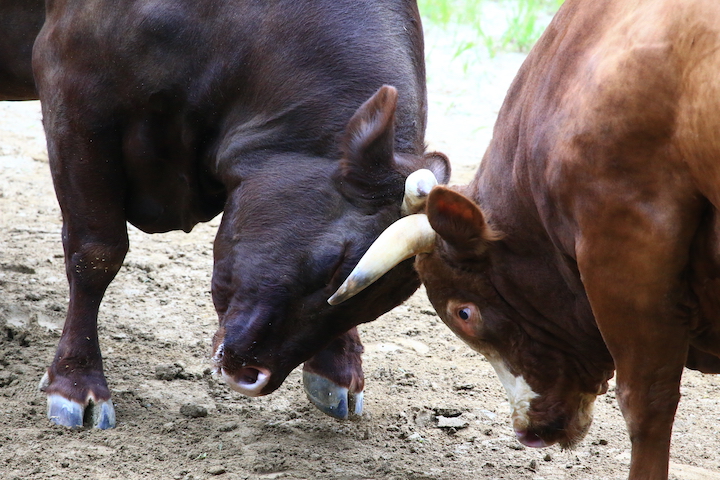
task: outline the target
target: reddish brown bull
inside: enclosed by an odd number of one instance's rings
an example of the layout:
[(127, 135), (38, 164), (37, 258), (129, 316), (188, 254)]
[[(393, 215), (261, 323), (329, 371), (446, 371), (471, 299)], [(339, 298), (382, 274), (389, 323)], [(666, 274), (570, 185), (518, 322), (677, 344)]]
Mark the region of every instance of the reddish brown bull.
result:
[[(494, 136), (472, 184), (455, 188), (435, 187), (427, 200), (426, 214), (401, 220), (376, 243), (347, 284), (355, 290), (383, 273), (374, 269), (371, 252), (382, 249), (385, 235), (408, 234), (407, 223), (419, 224), (399, 259), (417, 253), (416, 268), (441, 319), (460, 337), (492, 362), (509, 394), (514, 429), (520, 442), (532, 447), (558, 443), (570, 448), (582, 439), (591, 424), (593, 400), (605, 391), (615, 369), (617, 376), (617, 396), (632, 441), (631, 479), (667, 479), (672, 427), (683, 366), (720, 374), (720, 97), (720, 4), (713, 0), (567, 0), (525, 62), (510, 89), (495, 126)], [(351, 295), (342, 287), (333, 304)]]
[(293, 368), (307, 359), (304, 379), (311, 399), (326, 412), (341, 418), (361, 409), (363, 379), (360, 358), (362, 348), (354, 326), (374, 319), (406, 299), (420, 284), (410, 261), (400, 266), (380, 285), (349, 306), (329, 307), (325, 300), (382, 230), (400, 217), (406, 176), (419, 169), (430, 169), (443, 181), (450, 173), (445, 157), (424, 152), (426, 105), (422, 30), (415, 0), (285, 0), (266, 2), (243, 0), (174, 1), (146, 0), (48, 0), (46, 21), (33, 49), (34, 71), (42, 104), (52, 176), (63, 216), (63, 236), (70, 300), (64, 330), (54, 359), (43, 381), (51, 419), (62, 425), (81, 426), (84, 417), (100, 428), (113, 427), (115, 416), (103, 370), (97, 331), (98, 308), (107, 286), (119, 270), (128, 248), (126, 221), (149, 233), (190, 228), (225, 211), (216, 239), (212, 295), (221, 322), (213, 344), (215, 368), (233, 388), (251, 396), (275, 391)]

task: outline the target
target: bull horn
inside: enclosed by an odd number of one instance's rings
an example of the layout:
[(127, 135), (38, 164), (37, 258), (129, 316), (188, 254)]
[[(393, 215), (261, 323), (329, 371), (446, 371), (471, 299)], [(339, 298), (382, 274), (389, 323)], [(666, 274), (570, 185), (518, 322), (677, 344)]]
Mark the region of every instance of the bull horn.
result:
[(437, 185), (438, 181), (433, 172), (427, 169), (419, 169), (410, 174), (407, 178), (405, 184), (405, 191), (403, 201), (401, 208), (401, 215), (404, 216), (417, 213), (423, 209), (426, 199), (433, 187)]
[(401, 218), (391, 225), (376, 239), (344, 282), (327, 302), (332, 305), (336, 305), (352, 297), (370, 285), (387, 272), (402, 261), (420, 253), (428, 253), (432, 251), (435, 243), (436, 235), (425, 214), (415, 214)]

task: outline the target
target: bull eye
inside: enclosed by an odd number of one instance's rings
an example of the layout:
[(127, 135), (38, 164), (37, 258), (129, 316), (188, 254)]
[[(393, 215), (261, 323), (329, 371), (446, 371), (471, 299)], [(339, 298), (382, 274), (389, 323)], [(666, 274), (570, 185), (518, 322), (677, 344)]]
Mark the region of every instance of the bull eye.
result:
[(465, 321), (469, 320), (471, 316), (472, 313), (470, 308), (469, 307), (465, 307), (458, 310), (458, 317)]

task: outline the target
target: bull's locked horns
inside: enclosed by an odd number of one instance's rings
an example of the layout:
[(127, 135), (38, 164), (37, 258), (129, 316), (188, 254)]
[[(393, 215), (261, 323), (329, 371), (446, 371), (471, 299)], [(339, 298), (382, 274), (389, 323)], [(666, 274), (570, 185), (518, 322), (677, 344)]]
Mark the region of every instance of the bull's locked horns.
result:
[(432, 188), (439, 183), (433, 173), (426, 169), (420, 169), (408, 176), (406, 180), (405, 195), (402, 206), (402, 215), (408, 215), (401, 218), (385, 230), (371, 246), (350, 274), (338, 289), (328, 300), (329, 305), (337, 305), (351, 298), (370, 285), (399, 263), (415, 255), (431, 251), (435, 241), (435, 233), (431, 227), (425, 214), (416, 212), (421, 211)]

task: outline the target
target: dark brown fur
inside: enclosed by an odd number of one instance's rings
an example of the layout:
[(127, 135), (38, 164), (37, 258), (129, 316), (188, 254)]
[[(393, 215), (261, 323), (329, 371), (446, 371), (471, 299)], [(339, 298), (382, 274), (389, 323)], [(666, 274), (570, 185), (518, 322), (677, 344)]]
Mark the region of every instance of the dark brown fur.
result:
[[(34, 48), (33, 63), (42, 105), (52, 174), (63, 217), (63, 237), (70, 290), (68, 316), (46, 390), (83, 404), (89, 391), (107, 400), (96, 331), (98, 308), (105, 290), (120, 267), (128, 247), (126, 221), (149, 233), (178, 229), (188, 230), (224, 211), (216, 242), (212, 294), (221, 324), (215, 342), (224, 342), (223, 368), (233, 371), (252, 364), (271, 370), (272, 379), (262, 393), (274, 391), (292, 369), (357, 324), (373, 320), (408, 297), (420, 284), (410, 262), (401, 265), (378, 286), (348, 305), (330, 307), (325, 301), (374, 238), (399, 215), (404, 179), (415, 168), (432, 167), (444, 181), (449, 175), (446, 158), (423, 153), (426, 107), (422, 32), (416, 5), (410, 0), (357, 2), (345, 0), (255, 2), (246, 0), (178, 1), (144, 0), (108, 1), (49, 0), (46, 21)], [(352, 332), (335, 342), (357, 342)], [(374, 128), (356, 128), (353, 122), (373, 124)]]

